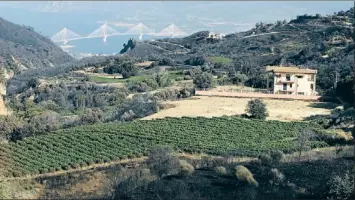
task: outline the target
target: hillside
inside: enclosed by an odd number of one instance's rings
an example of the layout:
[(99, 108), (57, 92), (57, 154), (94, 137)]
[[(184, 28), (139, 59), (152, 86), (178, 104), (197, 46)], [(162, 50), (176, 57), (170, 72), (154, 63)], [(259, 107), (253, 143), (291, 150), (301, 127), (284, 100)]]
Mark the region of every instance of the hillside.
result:
[[(318, 69), (317, 88), (324, 94), (333, 87), (335, 80), (335, 73), (339, 72), (339, 77), (338, 81), (348, 80), (353, 77), (354, 47), (354, 7), (347, 11), (342, 11), (329, 16), (314, 15), (316, 16), (305, 15), (297, 16), (297, 18), (288, 22), (284, 21), (278, 21), (272, 24), (257, 23), (253, 29), (243, 32), (227, 35), (221, 40), (208, 38), (208, 31), (199, 32), (184, 38), (168, 38), (155, 41), (146, 41), (143, 43), (138, 43), (134, 49), (127, 52), (130, 56), (156, 58), (161, 59), (168, 57), (172, 59), (178, 64), (184, 64), (189, 59), (199, 56), (203, 57), (208, 61), (208, 57), (214, 56), (230, 58), (234, 61), (229, 64), (225, 64), (221, 65), (211, 62), (207, 62), (208, 65), (206, 69), (217, 75), (217, 71), (222, 72), (238, 71), (248, 77), (247, 85), (255, 87), (263, 87), (266, 83), (264, 79), (264, 67), (267, 65), (293, 65)], [(143, 51), (148, 54), (142, 54), (140, 50), (148, 46), (164, 49), (162, 52), (152, 51)], [(175, 47), (182, 46), (188, 50), (181, 54), (181, 50)]]
[[(302, 15), (291, 21), (279, 21), (273, 24), (258, 23), (253, 29), (243, 32), (226, 35), (222, 40), (208, 39), (208, 31), (198, 32), (183, 38), (171, 38), (137, 42), (133, 48), (128, 50), (123, 54), (133, 59), (140, 59), (160, 62), (164, 60), (165, 65), (173, 65), (202, 66), (204, 71), (210, 72), (217, 76), (221, 73), (238, 72), (247, 76), (246, 86), (264, 88), (266, 84), (264, 76), (265, 65), (295, 65), (318, 69), (317, 84), (317, 89), (322, 95), (333, 89), (336, 71), (339, 73), (338, 81), (345, 83), (338, 86), (349, 88), (347, 82), (352, 79), (353, 75), (352, 65), (354, 61), (354, 37), (353, 21), (354, 9), (352, 8), (346, 12), (342, 11), (330, 16), (314, 16)], [(73, 70), (73, 66), (85, 67), (89, 63), (80, 61), (73, 64), (64, 64), (59, 67), (51, 67), (47, 69), (34, 69), (29, 73), (16, 76), (8, 85), (9, 92), (19, 89), (19, 85), (32, 78), (54, 76)], [(107, 59), (100, 57), (93, 57), (88, 59), (92, 63), (105, 65)], [(232, 61), (228, 63), (216, 63), (209, 57), (226, 57)], [(345, 98), (346, 94), (338, 94)], [(166, 63), (164, 59), (173, 62)]]
[(42, 68), (53, 66), (64, 63), (69, 62), (74, 60), (73, 58), (63, 51), (49, 39), (35, 32), (33, 29), (34, 28), (17, 25), (0, 18), (0, 67), (4, 67), (8, 69), (11, 69), (16, 72), (27, 69)]
[[(172, 38), (144, 41), (129, 40), (118, 55), (88, 57), (78, 60), (72, 59), (47, 39), (34, 32), (29, 28), (17, 26), (3, 20), (0, 34), (5, 47), (0, 52), (4, 61), (0, 68), (0, 116), (0, 135), (0, 199), (158, 199), (255, 199), (354, 199), (354, 130), (354, 111), (347, 102), (354, 102), (354, 96), (349, 94), (353, 89), (354, 38), (353, 19), (354, 12), (353, 8), (348, 11), (342, 11), (330, 16), (314, 16), (302, 15), (291, 21), (279, 21), (273, 24), (258, 23), (248, 31), (212, 38), (207, 30), (182, 38)], [(293, 65), (318, 69), (316, 90), (322, 95), (333, 97), (334, 102), (303, 102), (290, 99), (273, 99), (229, 98), (227, 94), (266, 93), (265, 65)], [(215, 90), (225, 94), (219, 97), (211, 97)], [(309, 86), (314, 89), (314, 81)]]

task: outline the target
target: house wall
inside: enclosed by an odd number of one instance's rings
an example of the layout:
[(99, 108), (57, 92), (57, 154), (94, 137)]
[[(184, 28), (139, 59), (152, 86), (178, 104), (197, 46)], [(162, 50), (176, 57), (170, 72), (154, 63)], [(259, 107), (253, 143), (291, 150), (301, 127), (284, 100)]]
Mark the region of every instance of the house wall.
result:
[[(273, 90), (275, 94), (283, 91), (284, 91), (284, 86), (282, 85), (286, 84), (286, 90), (288, 93), (289, 94), (296, 94), (295, 91), (296, 85), (295, 83), (297, 78), (294, 74), (290, 74), (290, 81), (288, 82), (284, 82), (287, 81), (286, 74), (281, 74), (281, 77), (276, 77), (278, 76), (274, 75), (274, 90)], [(281, 84), (280, 82), (281, 80)]]
[[(315, 95), (315, 78), (314, 76), (314, 80), (308, 80), (311, 78), (312, 74), (303, 74), (303, 78), (297, 78), (296, 74), (293, 74), (289, 73), (287, 74), (290, 74), (290, 81), (285, 83), (286, 79), (286, 73), (282, 73), (280, 78), (275, 75), (273, 75), (273, 93), (276, 94), (285, 92), (284, 87), (283, 89), (283, 84), (287, 84), (286, 92), (287, 90), (287, 94), (300, 95)], [(311, 84), (313, 84), (313, 91), (311, 88)], [(297, 74), (297, 75), (301, 75), (299, 74)], [(281, 83), (278, 82), (281, 81)]]
[[(298, 83), (297, 93), (303, 92), (305, 96), (306, 95), (314, 95), (315, 89), (315, 78), (313, 81), (309, 80), (311, 78), (312, 74), (306, 74), (302, 77), (304, 78), (297, 78), (297, 85)], [(313, 84), (313, 91), (311, 88), (311, 84)]]

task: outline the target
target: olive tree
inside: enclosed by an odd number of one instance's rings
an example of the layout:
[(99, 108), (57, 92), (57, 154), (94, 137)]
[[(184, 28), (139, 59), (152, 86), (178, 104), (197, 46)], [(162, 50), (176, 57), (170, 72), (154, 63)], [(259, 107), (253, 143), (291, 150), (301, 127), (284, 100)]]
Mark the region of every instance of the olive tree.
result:
[(302, 130), (298, 135), (295, 144), (296, 150), (297, 150), (299, 154), (298, 158), (300, 159), (301, 157), (302, 151), (305, 151), (310, 149), (310, 145), (309, 141), (316, 136), (315, 135), (312, 131), (311, 131), (307, 129), (306, 130)]
[(355, 184), (355, 180), (354, 169), (348, 171), (341, 175), (333, 175), (331, 179), (329, 180), (327, 184), (329, 188), (329, 193), (328, 191), (329, 199), (353, 199), (353, 198), (355, 194), (355, 188), (354, 190)]
[(205, 72), (197, 75), (196, 75), (194, 79), (193, 80), (194, 85), (195, 83), (196, 88), (201, 89), (213, 88), (215, 85), (215, 81), (212, 75), (212, 74)]
[(147, 163), (151, 171), (159, 177), (161, 177), (176, 173), (178, 172), (179, 168), (179, 159), (172, 155), (172, 149), (168, 147), (157, 147), (152, 150), (148, 156)]
[(246, 112), (250, 115), (251, 118), (259, 119), (263, 119), (264, 121), (268, 115), (267, 108), (266, 110), (266, 105), (262, 100), (258, 99), (254, 99), (249, 101), (246, 108)]

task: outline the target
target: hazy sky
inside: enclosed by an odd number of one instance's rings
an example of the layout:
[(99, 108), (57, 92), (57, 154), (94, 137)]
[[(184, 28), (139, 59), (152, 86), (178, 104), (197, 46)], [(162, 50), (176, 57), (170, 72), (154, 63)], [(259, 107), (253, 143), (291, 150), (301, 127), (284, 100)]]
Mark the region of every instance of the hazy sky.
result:
[(78, 25), (97, 27), (99, 21), (118, 21), (126, 23), (135, 23), (142, 22), (156, 29), (160, 29), (172, 23), (173, 23), (192, 32), (196, 29), (213, 29), (231, 32), (243, 29), (248, 29), (257, 22), (271, 22), (284, 19), (289, 20), (301, 14), (314, 14), (318, 13), (323, 15), (328, 14), (342, 10), (347, 10), (354, 5), (354, 1), (295, 1), (291, 2), (281, 1), (226, 1), (222, 2), (216, 1), (185, 1), (181, 2), (177, 1), (136, 1), (92, 2), (76, 1), (72, 2), (68, 1), (56, 2), (52, 1), (24, 2), (0, 2), (0, 16), (16, 23), (29, 25), (46, 34), (52, 34), (64, 27), (68, 27), (84, 32)]

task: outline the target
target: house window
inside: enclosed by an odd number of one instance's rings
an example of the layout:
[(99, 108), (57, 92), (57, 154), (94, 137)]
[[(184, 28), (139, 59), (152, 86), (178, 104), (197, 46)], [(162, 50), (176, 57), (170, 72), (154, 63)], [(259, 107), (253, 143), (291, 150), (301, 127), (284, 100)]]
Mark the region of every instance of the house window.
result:
[(290, 85), (290, 88), (292, 88), (292, 82)]
[(283, 85), (283, 90), (287, 90), (287, 84), (285, 82)]
[(310, 81), (314, 81), (314, 75), (310, 75)]
[(290, 74), (286, 74), (286, 80), (289, 81), (290, 81)]
[(297, 77), (298, 79), (302, 79), (304, 77), (299, 75)]
[(311, 91), (312, 89), (313, 91), (314, 85), (315, 84), (310, 84)]
[(304, 95), (304, 92), (298, 92), (298, 95)]

